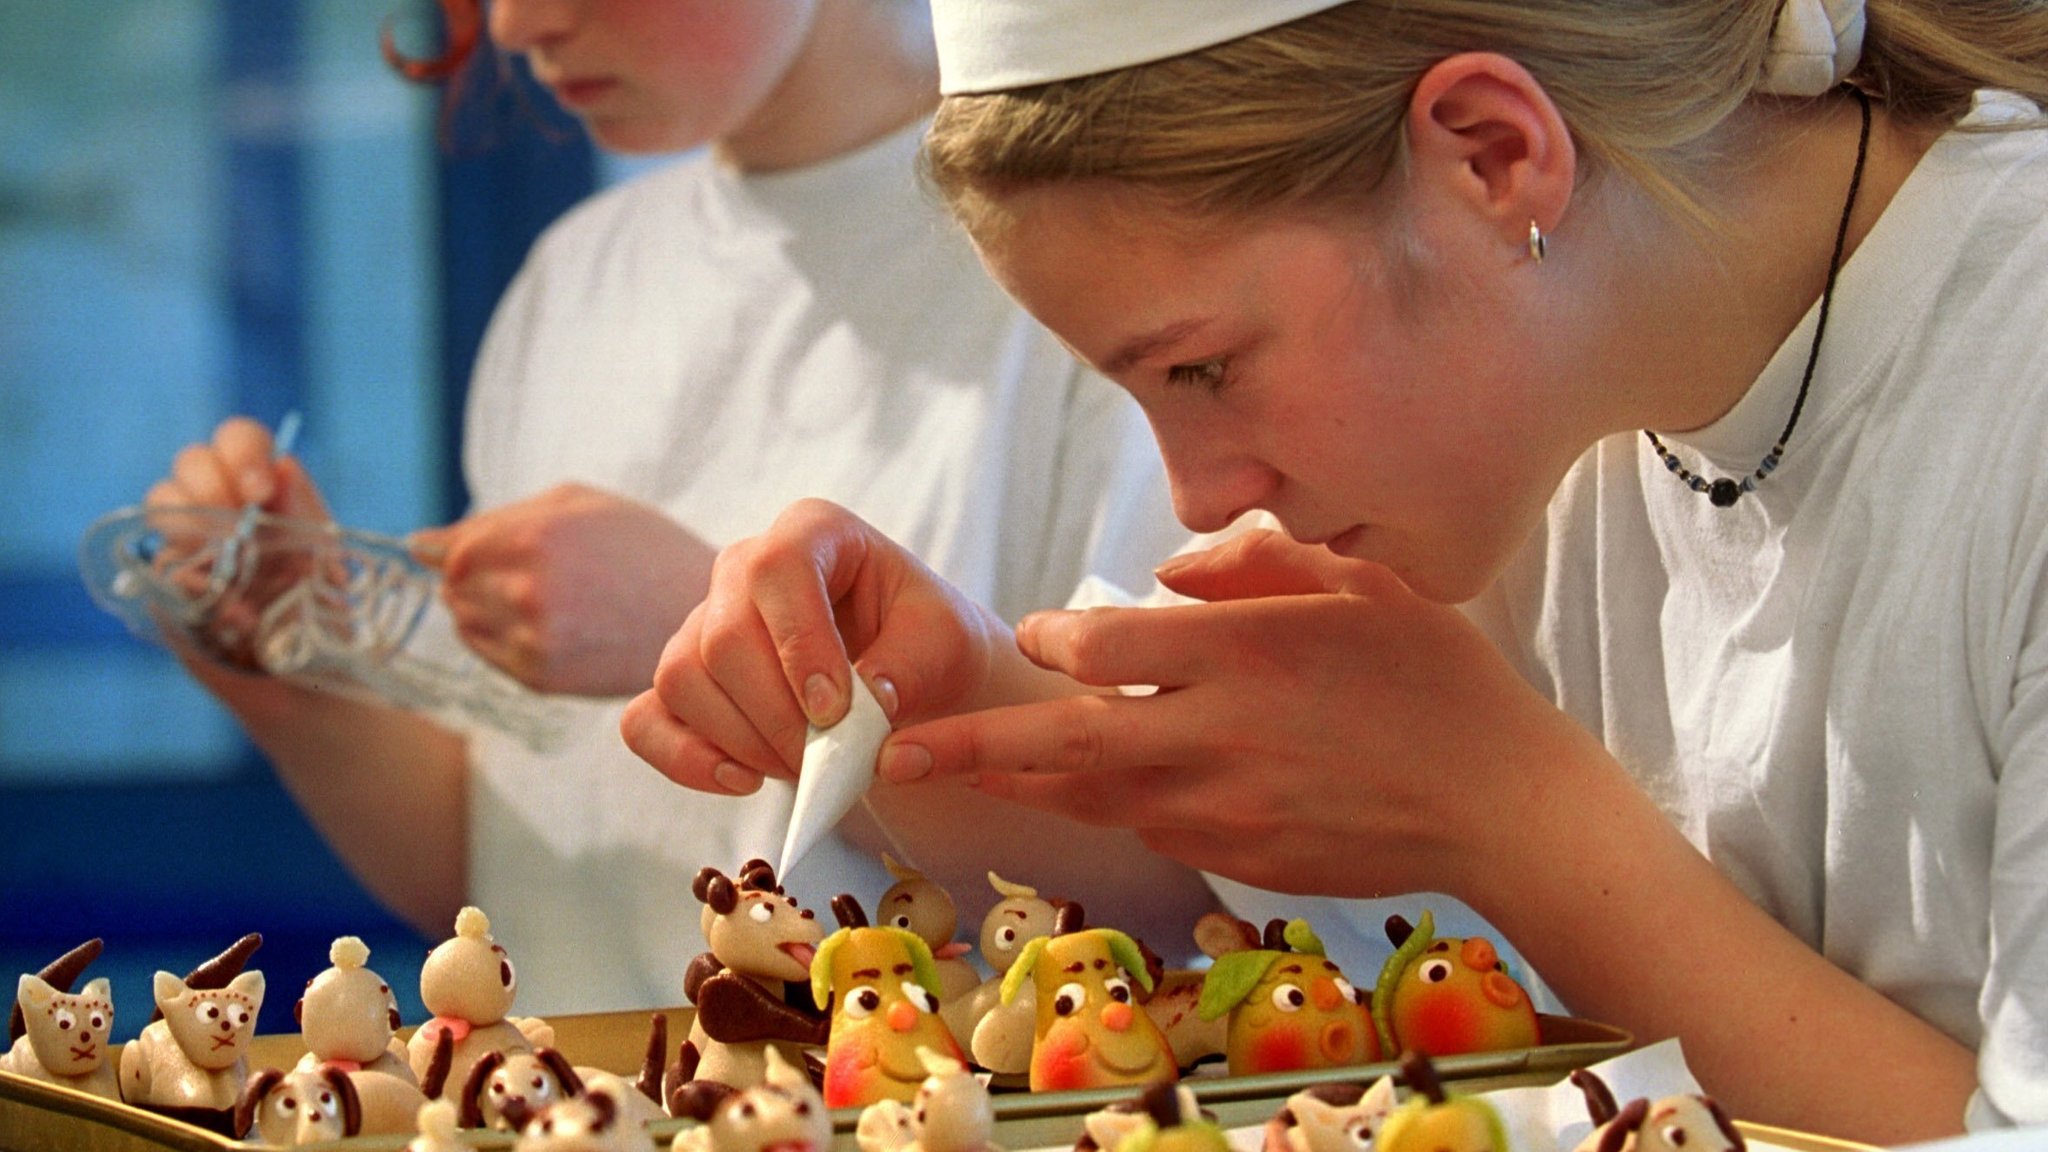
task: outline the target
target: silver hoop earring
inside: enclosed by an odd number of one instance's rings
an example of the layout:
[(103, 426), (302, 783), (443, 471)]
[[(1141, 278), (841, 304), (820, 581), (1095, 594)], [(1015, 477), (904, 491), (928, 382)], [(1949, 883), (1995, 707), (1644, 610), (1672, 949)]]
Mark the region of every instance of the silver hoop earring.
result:
[(1547, 254), (1547, 238), (1538, 225), (1536, 221), (1532, 219), (1529, 224), (1528, 235), (1528, 250), (1531, 260), (1539, 264), (1543, 262)]

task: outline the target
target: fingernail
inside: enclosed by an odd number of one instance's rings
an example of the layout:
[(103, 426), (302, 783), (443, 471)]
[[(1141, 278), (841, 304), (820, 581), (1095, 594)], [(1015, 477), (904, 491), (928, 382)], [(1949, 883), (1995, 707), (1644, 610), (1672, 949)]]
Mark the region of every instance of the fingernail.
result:
[(251, 468), (242, 474), (240, 484), (245, 503), (263, 503), (272, 497), (274, 487), (271, 474), (267, 470)]
[(837, 690), (830, 678), (822, 674), (814, 674), (805, 682), (804, 695), (804, 707), (807, 717), (813, 725), (822, 727), (830, 722), (825, 718), (834, 715), (834, 708), (837, 702)]
[(1186, 566), (1192, 561), (1192, 557), (1189, 553), (1171, 557), (1155, 567), (1154, 576), (1168, 574)]
[(888, 677), (878, 675), (869, 680), (869, 688), (887, 718), (894, 720), (899, 707), (899, 697), (896, 687)]
[(878, 770), (883, 779), (895, 783), (905, 783), (922, 779), (930, 774), (934, 766), (933, 757), (927, 748), (914, 744), (895, 744), (885, 748), (878, 765)]
[(733, 761), (725, 760), (715, 766), (712, 774), (715, 781), (723, 788), (734, 795), (747, 795), (757, 791), (763, 781), (761, 775)]

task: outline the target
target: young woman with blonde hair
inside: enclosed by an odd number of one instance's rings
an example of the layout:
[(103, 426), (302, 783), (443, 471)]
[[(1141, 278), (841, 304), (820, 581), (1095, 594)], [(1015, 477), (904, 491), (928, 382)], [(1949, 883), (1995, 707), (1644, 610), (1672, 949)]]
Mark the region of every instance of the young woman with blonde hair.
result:
[(1223, 876), (1281, 890), (1353, 897), (1432, 889), (1459, 896), (1505, 932), (1575, 1012), (1623, 1025), (1644, 1041), (1677, 1035), (1702, 1082), (1741, 1117), (1889, 1143), (2002, 1123), (2048, 1123), (2048, 362), (2040, 316), (2048, 313), (2048, 9), (1908, 0), (1274, 0), (1262, 1), (937, 0), (944, 101), (926, 145), (927, 169), (1010, 294), (1146, 407), (1187, 526), (1214, 532), (1262, 509), (1286, 532), (1248, 532), (1159, 569), (1180, 605), (1038, 614), (1012, 631), (915, 567), (879, 533), (830, 504), (796, 505), (765, 535), (733, 547), (624, 724), (633, 747), (678, 782), (716, 792), (747, 771), (786, 775), (808, 683), (831, 683), (829, 721), (852, 674), (887, 683), (897, 729), (881, 756), (886, 779), (955, 779), (1057, 817), (1134, 827), (1153, 848)]

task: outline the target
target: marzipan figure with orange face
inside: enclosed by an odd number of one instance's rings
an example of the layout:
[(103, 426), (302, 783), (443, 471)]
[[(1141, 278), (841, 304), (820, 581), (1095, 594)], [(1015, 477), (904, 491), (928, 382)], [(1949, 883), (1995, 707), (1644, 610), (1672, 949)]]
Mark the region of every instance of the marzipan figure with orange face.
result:
[(823, 1091), (828, 1108), (862, 1107), (887, 1099), (911, 1102), (928, 1073), (920, 1049), (964, 1063), (964, 1057), (938, 1010), (939, 980), (930, 950), (923, 939), (909, 929), (871, 925), (852, 896), (842, 895), (832, 905), (843, 927), (821, 943), (810, 968), (813, 1000), (831, 1005)]
[(1108, 928), (1084, 929), (1082, 906), (1070, 902), (1060, 908), (1053, 935), (1032, 940), (1004, 978), (1003, 997), (1007, 1003), (1027, 981), (1036, 989), (1037, 1019), (1028, 1082), (1032, 1091), (1058, 1091), (1178, 1080), (1178, 1067), (1169, 1043), (1137, 1001), (1133, 986), (1150, 991), (1153, 981), (1138, 943), (1124, 933)]
[(1388, 918), (1387, 933), (1396, 950), (1383, 966), (1371, 1004), (1383, 1051), (1389, 1055), (1415, 1050), (1433, 1056), (1533, 1047), (1541, 1043), (1538, 1018), (1529, 995), (1508, 973), (1492, 943), (1484, 938), (1435, 938), (1433, 915), (1425, 910), (1416, 926), (1397, 915)]
[(1232, 1076), (1364, 1064), (1380, 1059), (1380, 1044), (1363, 995), (1326, 956), (1323, 944), (1304, 920), (1276, 921), (1267, 924), (1261, 948), (1238, 949), (1216, 958), (1203, 983), (1199, 1009), (1201, 1019), (1212, 1021), (1228, 1015), (1226, 1054)]

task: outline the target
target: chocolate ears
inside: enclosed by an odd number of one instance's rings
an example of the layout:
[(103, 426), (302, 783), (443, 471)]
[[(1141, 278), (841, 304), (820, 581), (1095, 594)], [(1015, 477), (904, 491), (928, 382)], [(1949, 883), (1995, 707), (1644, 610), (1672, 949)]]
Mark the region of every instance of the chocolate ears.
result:
[[(61, 993), (70, 993), (75, 981), (103, 951), (103, 938), (93, 938), (71, 949), (53, 961), (35, 975)], [(26, 1030), (26, 1020), (18, 998), (11, 1009), (9, 1020), (9, 1041), (19, 1040)]]
[[(247, 1138), (266, 1097), (286, 1079), (286, 1074), (278, 1068), (266, 1068), (254, 1074), (246, 1083), (236, 1103), (232, 1120), (234, 1138), (240, 1141)], [(332, 1064), (322, 1064), (316, 1074), (334, 1093), (341, 1112), (343, 1137), (352, 1137), (361, 1133), (362, 1109), (359, 1095), (353, 1082), (345, 1071)]]

